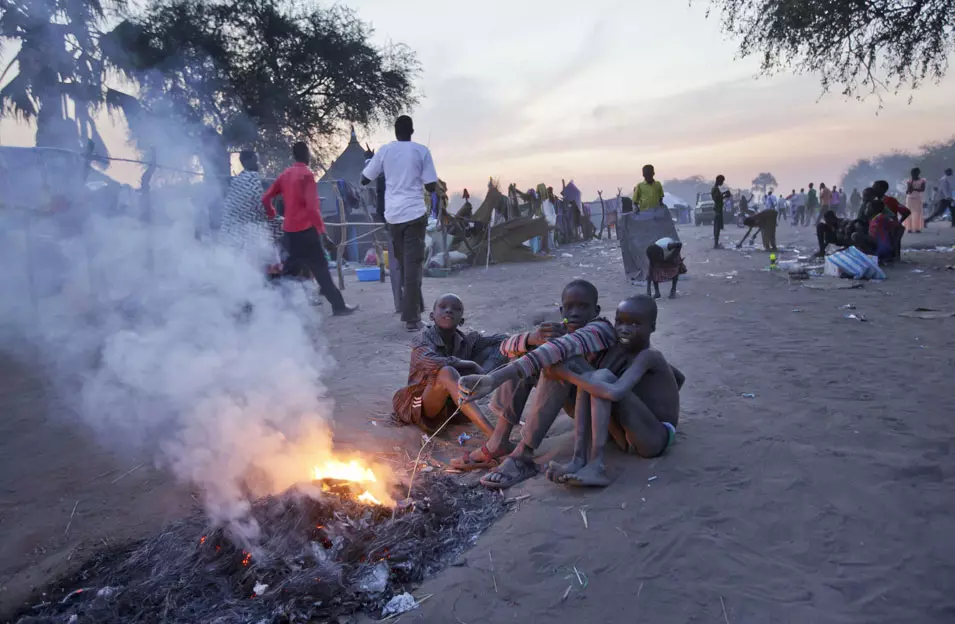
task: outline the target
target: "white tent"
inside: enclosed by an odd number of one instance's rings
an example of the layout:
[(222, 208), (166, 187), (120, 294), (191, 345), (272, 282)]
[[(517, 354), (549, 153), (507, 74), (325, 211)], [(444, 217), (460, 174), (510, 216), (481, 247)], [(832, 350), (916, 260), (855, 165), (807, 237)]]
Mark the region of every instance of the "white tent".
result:
[(670, 208), (674, 208), (678, 206), (692, 206), (692, 204), (675, 195), (665, 191), (663, 204)]

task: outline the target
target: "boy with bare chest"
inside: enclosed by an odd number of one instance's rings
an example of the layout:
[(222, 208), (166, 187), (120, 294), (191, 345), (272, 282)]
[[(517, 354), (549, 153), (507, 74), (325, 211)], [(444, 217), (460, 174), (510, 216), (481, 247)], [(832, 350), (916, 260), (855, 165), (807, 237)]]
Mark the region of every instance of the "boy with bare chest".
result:
[(626, 300), (617, 306), (615, 323), (618, 345), (606, 352), (598, 364), (599, 370), (579, 374), (559, 366), (551, 373), (579, 387), (575, 415), (575, 446), (573, 459), (565, 464), (550, 463), (547, 475), (552, 481), (580, 486), (607, 486), (610, 482), (604, 466), (604, 450), (610, 434), (622, 448), (646, 458), (659, 457), (672, 444), (679, 419), (679, 392), (685, 380), (684, 374), (668, 363), (660, 352), (650, 348), (650, 336), (655, 329), (657, 310), (656, 302), (650, 297), (639, 295)]

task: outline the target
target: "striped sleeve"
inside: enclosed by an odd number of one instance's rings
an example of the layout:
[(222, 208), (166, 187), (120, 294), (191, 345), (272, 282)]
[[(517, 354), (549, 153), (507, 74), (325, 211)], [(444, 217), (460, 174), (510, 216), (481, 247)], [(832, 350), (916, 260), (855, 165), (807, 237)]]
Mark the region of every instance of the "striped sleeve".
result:
[(528, 345), (529, 333), (522, 333), (511, 336), (502, 342), (500, 347), (502, 355), (510, 359), (516, 358), (527, 354), (530, 350)]
[(606, 350), (616, 343), (616, 335), (612, 325), (604, 319), (597, 319), (574, 332), (549, 341), (514, 361), (515, 365), (519, 367), (525, 377), (535, 375), (545, 368), (568, 360), (574, 357), (595, 354)]
[(427, 330), (414, 339), (410, 362), (410, 369), (422, 379), (427, 379), (439, 372), (444, 367), (448, 365), (450, 359), (440, 354), (435, 350), (433, 345), (426, 335)]

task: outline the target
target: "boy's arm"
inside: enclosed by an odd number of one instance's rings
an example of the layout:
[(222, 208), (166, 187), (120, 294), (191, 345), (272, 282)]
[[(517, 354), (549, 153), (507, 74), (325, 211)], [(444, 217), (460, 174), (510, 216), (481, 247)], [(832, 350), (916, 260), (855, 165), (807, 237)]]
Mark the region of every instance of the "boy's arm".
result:
[(485, 396), (507, 381), (514, 381), (534, 376), (545, 368), (550, 367), (575, 357), (601, 352), (616, 344), (616, 333), (608, 321), (592, 322), (570, 334), (554, 338), (538, 346), (535, 350), (531, 351), (488, 375), (464, 377), (459, 383), (462, 396), (468, 401), (476, 400)]
[(617, 380), (611, 383), (591, 380), (588, 376), (582, 376), (566, 369), (562, 374), (565, 379), (593, 396), (615, 402), (619, 402), (643, 377), (649, 371), (660, 366), (661, 354), (657, 351), (648, 349), (640, 353), (631, 364)]
[(385, 150), (385, 146), (381, 146), (375, 153), (362, 172), (361, 184), (366, 185), (377, 178), (382, 172), (382, 155)]
[(410, 363), (410, 367), (415, 370), (423, 371), (430, 375), (435, 375), (443, 368), (447, 366), (451, 366), (455, 358), (446, 357), (438, 353), (423, 334), (415, 338), (413, 342)]
[(277, 196), (281, 194), (281, 189), (282, 175), (280, 175), (273, 183), (261, 198), (262, 204), (267, 214), (268, 218), (272, 219), (276, 217), (276, 212), (272, 203), (272, 200)]

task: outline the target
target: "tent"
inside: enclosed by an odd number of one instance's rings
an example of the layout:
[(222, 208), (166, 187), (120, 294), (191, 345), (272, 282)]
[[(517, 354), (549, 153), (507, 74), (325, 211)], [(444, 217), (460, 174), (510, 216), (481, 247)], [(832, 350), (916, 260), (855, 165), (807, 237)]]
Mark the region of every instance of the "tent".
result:
[[(360, 261), (374, 244), (375, 236), (368, 234), (382, 225), (374, 221), (375, 182), (363, 188), (360, 183), (361, 175), (365, 165), (365, 149), (358, 141), (354, 130), (352, 128), (350, 140), (346, 147), (318, 182), (322, 216), (327, 225), (327, 236), (335, 245), (342, 244), (342, 229), (334, 225), (342, 222), (337, 197), (343, 197), (345, 204), (345, 220), (352, 223), (359, 222), (368, 223), (368, 226), (348, 226), (346, 235), (347, 246), (345, 250), (345, 258), (350, 261)], [(383, 230), (380, 239), (384, 241)]]

